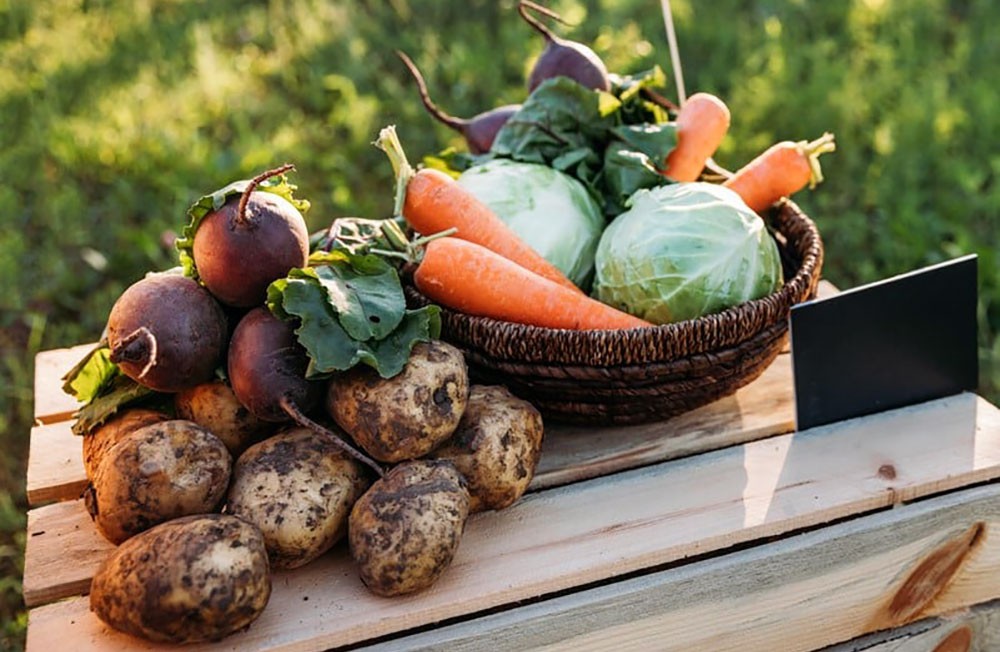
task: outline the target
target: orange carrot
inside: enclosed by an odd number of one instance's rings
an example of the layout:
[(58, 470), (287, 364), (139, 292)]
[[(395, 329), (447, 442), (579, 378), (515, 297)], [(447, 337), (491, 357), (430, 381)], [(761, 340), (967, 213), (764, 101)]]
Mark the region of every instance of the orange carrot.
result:
[(428, 235), (456, 228), (455, 237), (480, 245), (541, 276), (578, 293), (583, 294), (565, 275), (521, 239), (488, 207), (444, 173), (433, 169), (414, 171), (406, 158), (393, 126), (381, 130), (377, 144), (389, 157), (397, 176), (396, 214), (402, 214), (412, 227), (421, 234)]
[(506, 321), (550, 328), (581, 330), (612, 330), (651, 326), (648, 322), (618, 310), (540, 276), (477, 244), (452, 237), (442, 237), (426, 244), (423, 258), (414, 275), (415, 286), (431, 300), (463, 313)]
[(723, 184), (736, 192), (750, 208), (757, 212), (762, 212), (781, 198), (792, 195), (807, 185), (811, 188), (823, 180), (822, 173), (818, 158), (821, 154), (835, 150), (834, 135), (826, 132), (821, 138), (813, 141), (785, 141), (773, 145), (742, 168)]
[(703, 170), (706, 160), (714, 154), (730, 126), (730, 111), (722, 100), (708, 93), (697, 93), (686, 100), (679, 112), (676, 120), (677, 132), (677, 144), (667, 157), (663, 174), (676, 181), (683, 182), (695, 181)]

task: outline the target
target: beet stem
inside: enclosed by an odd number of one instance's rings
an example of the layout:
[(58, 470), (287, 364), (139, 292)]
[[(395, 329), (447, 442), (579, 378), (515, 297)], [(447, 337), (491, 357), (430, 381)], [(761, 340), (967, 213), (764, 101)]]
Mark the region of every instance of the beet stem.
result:
[(147, 327), (141, 326), (122, 339), (111, 351), (109, 357), (112, 362), (117, 364), (122, 361), (137, 362), (147, 360), (137, 379), (141, 379), (156, 363), (158, 355), (158, 349), (156, 337)]
[(235, 222), (241, 225), (245, 225), (247, 221), (245, 213), (250, 196), (257, 186), (257, 185), (265, 180), (291, 170), (295, 168), (294, 164), (286, 164), (276, 168), (272, 169), (258, 175), (250, 180), (246, 188), (241, 196), (236, 217)]
[(280, 399), (280, 404), (287, 414), (297, 423), (301, 426), (309, 429), (318, 434), (331, 438), (337, 447), (347, 455), (373, 469), (380, 478), (384, 477), (385, 473), (382, 467), (377, 463), (353, 447), (333, 432), (307, 417), (298, 407), (295, 403), (286, 396)]
[(667, 98), (648, 88), (642, 88), (640, 92), (651, 101), (659, 106), (675, 113), (679, 111), (679, 107)]
[(518, 7), (518, 11), (522, 18), (545, 38), (549, 42), (557, 42), (559, 39), (552, 31), (533, 16), (526, 12), (530, 9), (537, 12), (556, 21), (565, 25), (570, 24), (557, 13), (543, 6), (537, 4), (528, 0), (520, 0)]
[(430, 97), (424, 78), (414, 63), (404, 52), (397, 50), (396, 54), (403, 62), (416, 82), (420, 98), (427, 111), (437, 120), (450, 128), (463, 134), (465, 129), (468, 124), (468, 120), (453, 116), (445, 112), (436, 105)]

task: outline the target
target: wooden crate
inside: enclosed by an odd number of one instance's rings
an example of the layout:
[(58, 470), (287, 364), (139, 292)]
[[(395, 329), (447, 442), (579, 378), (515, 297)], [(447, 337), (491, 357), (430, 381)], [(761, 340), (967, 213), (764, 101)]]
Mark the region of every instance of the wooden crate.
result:
[[(630, 427), (590, 428), (549, 425), (540, 467), (529, 495), (510, 510), (473, 516), (453, 565), (435, 587), (414, 596), (386, 599), (371, 595), (362, 585), (343, 544), (305, 568), (274, 574), (271, 604), (251, 627), (216, 644), (185, 646), (186, 650), (319, 650), (347, 646), (378, 650), (580, 649), (811, 650), (842, 644), (837, 650), (951, 651), (1000, 649), (1000, 571), (1000, 410), (970, 393), (794, 434), (790, 360), (783, 353), (762, 377), (733, 396), (664, 423)], [(28, 651), (167, 649), (111, 631), (89, 612), (86, 595), (93, 572), (113, 547), (96, 533), (79, 497), (84, 484), (80, 443), (68, 430), (74, 404), (60, 393), (58, 379), (86, 347), (40, 353), (36, 377), (36, 427), (32, 429), (28, 473), (29, 516), (23, 591), (29, 608)]]

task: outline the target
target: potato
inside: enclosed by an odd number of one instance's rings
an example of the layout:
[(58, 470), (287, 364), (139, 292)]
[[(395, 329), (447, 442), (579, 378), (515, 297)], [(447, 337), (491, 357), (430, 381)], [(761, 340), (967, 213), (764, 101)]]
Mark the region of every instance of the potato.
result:
[(347, 372), (335, 375), (330, 383), (327, 399), (327, 409), (332, 418), (353, 438), (355, 442), (377, 460), (391, 463), (423, 457), (451, 435), (457, 426), (466, 405), (469, 385), (467, 368), (462, 354), (457, 348), (440, 341), (417, 343), (403, 372), (390, 379), (383, 379), (370, 367), (359, 365)]
[(167, 415), (156, 411), (139, 408), (132, 408), (119, 413), (82, 438), (83, 456), (86, 477), (92, 482), (100, 462), (106, 452), (125, 436), (139, 428), (170, 419)]
[(132, 536), (157, 524), (177, 517), (214, 511), (223, 497), (229, 482), (232, 458), (222, 441), (192, 421), (172, 420), (143, 427), (125, 436), (106, 453), (97, 470), (94, 481), (85, 496), (87, 507), (103, 535), (117, 545)]
[(233, 473), (233, 482), (228, 495), (227, 511), (257, 526), (264, 536), (272, 568), (287, 569), (302, 566), (328, 550), (346, 534), (350, 509), (371, 483), (364, 466), (340, 452), (331, 439), (305, 428), (294, 428), (248, 448), (237, 461)]
[(361, 578), (368, 588), (378, 595), (389, 596), (411, 593), (427, 587), (435, 582), (451, 563), (459, 543), (469, 511), (469, 497), (464, 479), (450, 462), (442, 460), (420, 460), (400, 464), (379, 480), (358, 500), (351, 512), (349, 524), (349, 542), (352, 555), (359, 565)]
[(536, 408), (526, 401), (515, 397), (503, 386), (472, 386), (466, 409), (454, 435), (431, 454), (433, 458), (450, 460), (467, 480), (471, 499), (470, 510), (476, 512), (491, 509), (499, 510), (509, 506), (521, 497), (532, 480), (541, 452), (543, 425), (541, 416)]
[(175, 407), (178, 417), (192, 421), (205, 428), (221, 439), (234, 457), (238, 457), (248, 446), (261, 440), (273, 431), (273, 424), (258, 419), (245, 407), (240, 403), (232, 389), (224, 381), (216, 380), (179, 392), (175, 398)]
[(269, 600), (271, 589), (267, 556), (262, 534), (252, 525), (230, 515), (207, 514), (184, 517), (161, 524), (128, 540), (108, 557), (94, 575), (90, 589), (90, 609), (105, 623), (117, 630), (154, 641), (181, 643), (218, 640), (247, 626), (260, 615)]

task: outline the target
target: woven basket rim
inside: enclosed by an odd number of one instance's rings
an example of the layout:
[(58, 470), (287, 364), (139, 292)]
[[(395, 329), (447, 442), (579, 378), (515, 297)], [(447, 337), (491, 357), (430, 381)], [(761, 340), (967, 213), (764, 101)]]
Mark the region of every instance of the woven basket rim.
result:
[[(740, 304), (714, 314), (674, 323), (619, 330), (582, 330), (556, 329), (510, 322), (460, 313), (441, 307), (448, 339), (457, 339), (462, 346), (475, 349), (494, 359), (526, 363), (571, 364), (601, 367), (654, 362), (667, 362), (723, 348), (733, 348), (780, 321), (786, 321), (791, 306), (809, 298), (815, 292), (823, 257), (823, 248), (819, 233), (813, 221), (792, 201), (785, 199), (774, 206), (764, 218), (785, 241), (777, 238), (779, 246), (791, 259), (795, 272), (779, 290), (765, 297)], [(417, 304), (430, 303), (408, 282), (407, 293)]]

